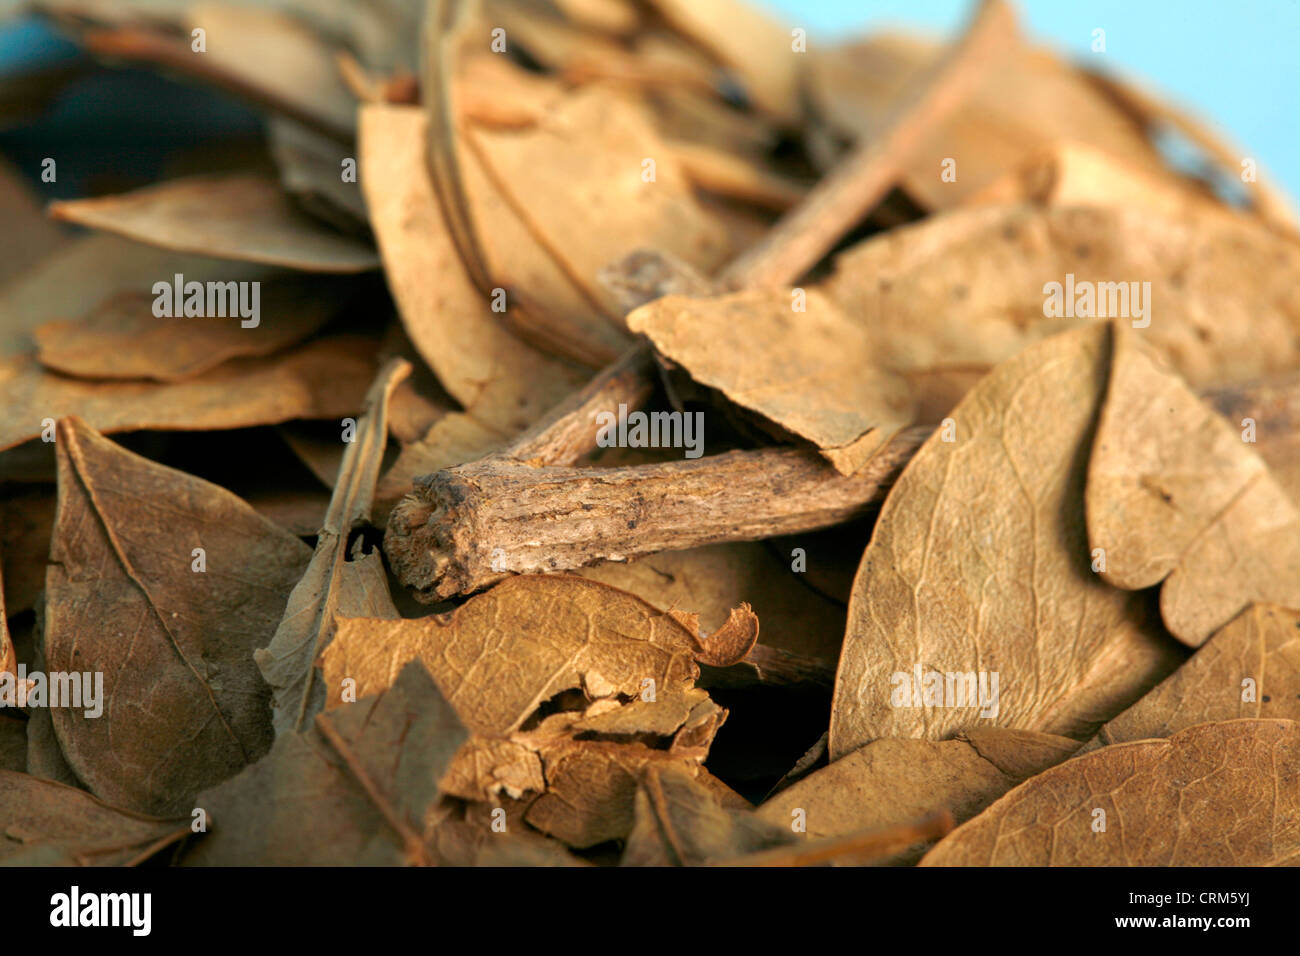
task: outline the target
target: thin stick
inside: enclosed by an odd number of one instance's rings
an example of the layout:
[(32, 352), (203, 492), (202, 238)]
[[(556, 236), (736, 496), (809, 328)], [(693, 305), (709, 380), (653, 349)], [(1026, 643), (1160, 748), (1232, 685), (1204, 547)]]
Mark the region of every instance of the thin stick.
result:
[(799, 206), (780, 220), (766, 237), (729, 265), (718, 278), (721, 284), (733, 289), (762, 285), (784, 285), (796, 280), (826, 254), (845, 233), (865, 217), (899, 179), (903, 167), (920, 143), (963, 104), (989, 66), (1014, 46), (1016, 39), (1015, 16), (1004, 0), (985, 0), (963, 37), (953, 47), (946, 58), (911, 90), (877, 136), (857, 147), (851, 155), (818, 183)]

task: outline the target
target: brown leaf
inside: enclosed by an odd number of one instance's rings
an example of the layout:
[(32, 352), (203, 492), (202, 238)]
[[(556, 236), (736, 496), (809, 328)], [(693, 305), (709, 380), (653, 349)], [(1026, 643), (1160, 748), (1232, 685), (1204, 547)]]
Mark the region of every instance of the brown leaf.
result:
[(634, 826), (628, 837), (621, 862), (622, 866), (686, 866), (699, 865), (794, 842), (799, 839), (788, 826), (767, 822), (751, 811), (725, 808), (716, 793), (701, 784), (691, 775), (675, 767), (650, 764), (645, 769), (636, 794)]
[(512, 432), (526, 425), (582, 383), (582, 375), (562, 362), (542, 355), (503, 328), (466, 274), (442, 218), (425, 168), (423, 151), (425, 120), (418, 108), (370, 105), (362, 108), (360, 138), (362, 182), (389, 283), (409, 337), (449, 393), (487, 426)]
[(762, 626), (762, 645), (825, 660), (833, 670), (843, 637), (845, 620), (844, 607), (826, 599), (802, 583), (785, 559), (776, 557), (763, 543), (741, 542), (659, 553), (628, 563), (607, 563), (575, 571), (577, 575), (634, 593), (656, 607), (688, 609), (698, 615), (699, 629), (712, 634), (724, 625), (736, 607), (749, 602)]
[(0, 714), (0, 769), (22, 772), (26, 769), (27, 738), (26, 721), (18, 717)]
[(43, 367), (31, 351), (0, 356), (0, 403), (10, 411), (0, 428), (0, 450), (41, 436), (44, 420), (75, 415), (104, 433), (145, 429), (176, 430), (216, 430), (275, 423), (297, 418), (336, 418), (356, 412), (373, 373), (373, 340), (353, 335), (336, 335), (269, 357), (236, 359), (186, 381), (165, 383), (84, 381), (53, 373)]
[[(1300, 856), (1300, 725), (1292, 721), (1259, 719), (1203, 724), (1183, 730), (1169, 739), (1117, 744), (1057, 765), (1022, 784), (940, 842), (920, 863), (924, 866), (1020, 865), (1203, 866), (1287, 865)], [(1097, 830), (1099, 810), (1104, 811), (1104, 831)]]
[(1134, 704), (1101, 728), (1095, 742), (1106, 745), (1150, 738), (1167, 738), (1195, 724), (1243, 718), (1300, 719), (1300, 612), (1257, 603), (1246, 609), (1208, 640), (1186, 663)]
[(1088, 472), (1087, 501), (1089, 547), (1104, 553), (1103, 578), (1117, 588), (1140, 589), (1163, 583), (1159, 604), (1166, 626), (1179, 640), (1196, 647), (1253, 601), (1300, 606), (1300, 513), (1238, 430), (1207, 405), (1131, 332), (1117, 327), (1108, 394), (1101, 415)]
[[(1082, 507), (1086, 460), (1107, 374), (1110, 328), (1095, 323), (1032, 346), (985, 377), (954, 410), (954, 442), (938, 431), (919, 449), (886, 500), (858, 572), (836, 686), (830, 732), (831, 760), (881, 737), (921, 737), (938, 740), (985, 724), (1083, 737), (1135, 699), (1172, 667), (1171, 647), (1149, 617), (1143, 598), (1107, 587), (1090, 570)], [(966, 696), (975, 689), (946, 673), (985, 680), (986, 707)], [(935, 682), (917, 671), (938, 673), (939, 700), (923, 699), (915, 680)]]
[(194, 177), (171, 181), (115, 196), (56, 202), (50, 205), (50, 214), (60, 220), (115, 233), (137, 241), (176, 251), (323, 273), (356, 273), (379, 267), (379, 258), (368, 245), (333, 232), (293, 208), (277, 182), (252, 173)]
[(270, 743), (266, 689), (251, 659), (252, 650), (272, 631), (291, 588), (308, 561), (303, 543), (254, 513), (248, 505), (223, 489), (120, 449), (77, 419), (64, 419), (58, 425), (59, 501), (46, 586), (44, 657), (49, 672), (87, 672), (102, 676), (101, 714), (89, 718), (82, 707), (51, 708), (55, 731), (71, 769), (99, 796), (123, 808), (152, 813), (187, 813), (195, 793), (228, 777), (265, 752)]
[(36, 863), (35, 853), (54, 850), (61, 862), (85, 866), (133, 866), (190, 834), (190, 819), (163, 819), (116, 808), (83, 791), (9, 770), (0, 768), (0, 861), (13, 866)]
[(269, 754), (235, 778), (198, 796), (197, 803), (211, 818), (211, 830), (185, 858), (186, 865), (390, 865), (432, 862), (424, 843), (426, 818), (438, 798), (438, 782), (466, 733), (422, 665), (412, 662), (397, 677), (390, 688), (342, 709), (319, 714), (303, 733), (291, 732), (278, 736)]
[(325, 689), (315, 675), (319, 656), (332, 639), (336, 614), (383, 618), (397, 618), (379, 553), (359, 554), (360, 539), (349, 554), (349, 534), (356, 525), (368, 520), (387, 436), (387, 402), (398, 382), (408, 376), (412, 366), (402, 358), (392, 359), (379, 373), (365, 400), (365, 412), (357, 423), (354, 439), (347, 447), (331, 501), (319, 531), (315, 551), (303, 575), (290, 594), (281, 619), (268, 645), (253, 652), (257, 666), (273, 692), (272, 705), (276, 735), (301, 730), (324, 705)]
[[(903, 188), (928, 209), (944, 210), (963, 202), (974, 193), (1060, 138), (1068, 138), (1093, 146), (1125, 161), (1168, 177), (1161, 159), (1138, 125), (1073, 67), (1045, 51), (1023, 46), (1001, 59), (972, 92), (968, 107), (953, 114), (918, 145), (908, 162)], [(877, 135), (910, 86), (944, 55), (942, 44), (897, 33), (881, 33), (810, 55), (808, 88), (814, 104), (836, 130), (868, 140)], [(956, 157), (959, 163), (955, 181), (941, 179), (939, 157)]]
[(720, 389), (730, 399), (761, 414), (816, 444), (842, 474), (854, 472), (892, 433), (913, 420), (915, 408), (907, 381), (876, 364), (876, 348), (868, 328), (839, 310), (835, 304), (815, 290), (804, 290), (805, 310), (796, 310), (798, 292), (753, 290), (701, 301), (669, 296), (642, 307), (628, 317), (629, 329), (646, 334), (663, 355), (684, 367), (698, 383)]
[(231, 358), (268, 355), (301, 341), (324, 325), (339, 309), (346, 287), (316, 278), (309, 282), (292, 279), (264, 282), (259, 295), (259, 322), (248, 328), (238, 314), (228, 318), (156, 317), (152, 311), (153, 295), (140, 292), (118, 293), (78, 319), (45, 321), (32, 330), (41, 364), (53, 371), (89, 379), (144, 379), (167, 382), (189, 379), (215, 368)]
[[(336, 638), (323, 654), (324, 682), (331, 689), (341, 688), (343, 679), (353, 679), (357, 695), (374, 693), (387, 685), (410, 659), (422, 660), (471, 733), (502, 736), (515, 731), (545, 702), (565, 690), (581, 688), (589, 699), (641, 695), (648, 680), (654, 682), (656, 697), (665, 698), (688, 685), (699, 673), (693, 659), (693, 635), (671, 616), (616, 588), (572, 576), (521, 576), (509, 578), (448, 614), (405, 620), (339, 619)], [(340, 705), (333, 690), (327, 697), (326, 708)]]
[[(1026, 205), (954, 211), (871, 238), (837, 257), (835, 274), (821, 289), (848, 314), (874, 334), (879, 364), (912, 380), (930, 421), (943, 417), (971, 380), (959, 381), (954, 394), (924, 380), (924, 375), (982, 372), (1038, 340), (1095, 318), (1047, 316), (1048, 281), (1065, 285), (1068, 275), (1093, 283), (1150, 281), (1150, 294), (1142, 293), (1146, 339), (1196, 387), (1263, 377), (1300, 366), (1300, 338), (1296, 334), (1300, 305), (1300, 247), (1250, 222), (1214, 215), (1161, 216), (1146, 208), (1046, 208)], [(1129, 308), (1136, 320), (1138, 301), (1130, 296)]]
[[(623, 318), (616, 303), (596, 278), (606, 264), (647, 246), (674, 254), (706, 273), (719, 266), (729, 251), (722, 230), (701, 212), (668, 147), (659, 140), (647, 113), (633, 101), (602, 88), (585, 88), (567, 99), (536, 128), (519, 131), (472, 128), (468, 136), (492, 181), (569, 277), (614, 320)], [(643, 181), (643, 159), (654, 159), (654, 181)]]
[[(882, 739), (865, 745), (798, 781), (763, 803), (756, 812), (760, 819), (789, 828), (795, 822), (803, 823), (810, 840), (844, 835), (860, 830), (901, 826), (939, 808), (948, 810), (959, 823), (971, 818), (1016, 784), (1068, 758), (1079, 746), (1077, 741), (1049, 734), (992, 727), (975, 729), (950, 740)], [(918, 846), (891, 861), (913, 863), (923, 851)]]

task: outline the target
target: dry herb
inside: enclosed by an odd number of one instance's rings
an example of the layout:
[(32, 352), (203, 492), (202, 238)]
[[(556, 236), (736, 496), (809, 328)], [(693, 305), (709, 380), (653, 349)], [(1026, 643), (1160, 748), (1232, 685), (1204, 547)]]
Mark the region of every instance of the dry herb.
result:
[[(53, 155), (59, 173), (0, 160), (0, 403), (0, 861), (44, 865), (772, 866), (1285, 864), (1295, 860), (1300, 705), (1300, 246), (1290, 205), (1236, 150), (1172, 104), (1034, 46), (1006, 0), (981, 0), (951, 45), (886, 33), (831, 46), (738, 0), (270, 0), (251, 5), (163, 0), (29, 0), (87, 56), (68, 70), (0, 75), (0, 121), (31, 122), (21, 156)], [(93, 85), (115, 64), (180, 76), (201, 148), (150, 141), (150, 166), (130, 124), (48, 146), (42, 121), (73, 77)], [(261, 118), (231, 133), (206, 126), (214, 92)], [(1202, 162), (1174, 163), (1164, 141), (1171, 133)], [(134, 160), (102, 169), (92, 139)]]

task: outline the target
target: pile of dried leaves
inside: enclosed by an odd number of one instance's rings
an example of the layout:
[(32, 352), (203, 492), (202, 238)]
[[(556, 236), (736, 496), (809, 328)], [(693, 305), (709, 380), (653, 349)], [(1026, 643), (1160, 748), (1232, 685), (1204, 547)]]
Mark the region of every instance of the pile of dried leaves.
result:
[[(1295, 863), (1300, 853), (1300, 246), (1288, 206), (1231, 149), (1171, 105), (1027, 44), (1005, 2), (986, 0), (951, 48), (890, 34), (828, 48), (734, 0), (204, 0), (36, 0), (31, 4), (89, 53), (79, 70), (150, 69), (240, 100), (263, 113), (265, 138), (187, 158), (190, 175), (42, 209), (13, 169), (0, 169), (0, 201), (11, 235), (0, 271), (0, 462), (4, 612), (0, 619), (0, 860), (11, 863), (662, 865)], [(72, 78), (66, 71), (0, 78), (0, 116), (39, 116)], [(1174, 167), (1159, 146), (1172, 134), (1203, 161)]]

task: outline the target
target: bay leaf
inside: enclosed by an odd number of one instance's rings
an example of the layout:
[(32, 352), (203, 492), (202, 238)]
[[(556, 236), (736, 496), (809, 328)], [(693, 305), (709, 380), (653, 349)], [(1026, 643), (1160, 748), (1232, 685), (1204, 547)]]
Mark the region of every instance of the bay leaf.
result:
[(119, 195), (51, 203), (49, 213), (56, 219), (110, 232), (170, 250), (232, 260), (264, 264), (317, 273), (359, 273), (379, 267), (379, 258), (367, 244), (332, 231), (293, 208), (277, 182), (257, 174), (200, 175), (157, 184)]
[(32, 861), (30, 854), (40, 850), (56, 850), (69, 864), (87, 866), (133, 866), (190, 834), (190, 819), (165, 819), (116, 808), (83, 791), (7, 769), (0, 770), (0, 862)]
[[(1067, 138), (1090, 145), (1140, 168), (1168, 176), (1157, 150), (1148, 140), (1141, 126), (1076, 68), (1047, 51), (1021, 44), (972, 90), (969, 108), (957, 111), (920, 143), (907, 163), (902, 188), (929, 210), (949, 210), (1055, 141)], [(944, 55), (943, 44), (900, 32), (882, 32), (809, 54), (807, 87), (813, 104), (834, 130), (860, 140), (876, 136), (909, 88)], [(940, 160), (946, 156), (958, 160), (958, 174), (952, 182), (941, 178)]]
[(1252, 604), (1208, 640), (1189, 660), (1143, 697), (1100, 729), (1094, 743), (1105, 745), (1154, 738), (1166, 738), (1196, 724), (1244, 718), (1300, 719), (1300, 612), (1266, 604)]
[[(1109, 366), (1110, 327), (1092, 323), (1031, 346), (984, 377), (953, 411), (954, 442), (935, 431), (906, 467), (885, 502), (858, 571), (836, 683), (829, 738), (832, 761), (879, 737), (917, 737), (941, 741), (956, 732), (990, 725), (1084, 738), (1168, 673), (1178, 657), (1152, 617), (1143, 596), (1109, 588), (1090, 569), (1083, 505), (1086, 465)], [(976, 688), (943, 674), (982, 676), (991, 708), (972, 699)], [(927, 672), (940, 673), (938, 702), (920, 697)]]
[(1104, 554), (1103, 579), (1118, 588), (1137, 589), (1161, 585), (1160, 606), (1165, 625), (1180, 641), (1198, 647), (1251, 602), (1271, 602), (1300, 608), (1300, 512), (1246, 440), (1246, 432), (1225, 421), (1132, 331), (1117, 326), (1109, 386), (1089, 464), (1086, 495), (1089, 547)]
[(737, 542), (651, 555), (629, 563), (607, 563), (573, 572), (580, 576), (632, 592), (656, 607), (688, 609), (698, 615), (700, 628), (707, 634), (722, 628), (733, 608), (748, 601), (762, 624), (761, 644), (825, 661), (833, 669), (843, 637), (845, 616), (843, 606), (826, 599), (801, 582), (788, 563), (774, 556), (763, 543)]
[(347, 445), (330, 504), (320, 528), (312, 559), (291, 593), (269, 644), (253, 653), (258, 668), (273, 692), (272, 705), (276, 735), (302, 730), (313, 715), (323, 708), (325, 691), (316, 676), (317, 659), (333, 637), (335, 613), (382, 618), (397, 618), (378, 551), (364, 554), (349, 550), (349, 534), (355, 526), (368, 519), (387, 437), (387, 402), (398, 382), (408, 376), (412, 366), (402, 358), (394, 358), (380, 372), (366, 397), (364, 414), (357, 423), (355, 439)]
[(197, 803), (211, 818), (211, 829), (183, 859), (186, 865), (392, 865), (433, 862), (424, 842), (426, 818), (439, 796), (438, 781), (466, 733), (425, 669), (414, 661), (402, 670), (390, 688), (341, 709), (317, 715), (304, 731), (279, 734), (269, 754), (238, 776), (198, 796)]
[[(1300, 724), (1287, 720), (1248, 719), (1202, 724), (1182, 730), (1166, 740), (1148, 740), (1119, 744), (1077, 757), (1031, 778), (945, 838), (921, 860), (921, 866), (1047, 866), (1217, 866), (1286, 865), (1300, 856)], [(1105, 831), (1097, 830), (1098, 810), (1104, 811)]]
[(195, 793), (234, 774), (269, 748), (268, 693), (252, 661), (252, 651), (273, 629), (291, 589), (307, 564), (308, 550), (296, 538), (257, 515), (247, 504), (219, 487), (122, 450), (77, 419), (63, 419), (58, 425), (59, 501), (46, 582), (44, 661), (49, 672), (86, 672), (102, 676), (102, 714), (89, 717), (83, 708), (65, 706), (50, 709), (56, 735), (71, 769), (99, 796), (125, 809), (151, 813), (187, 813)]

